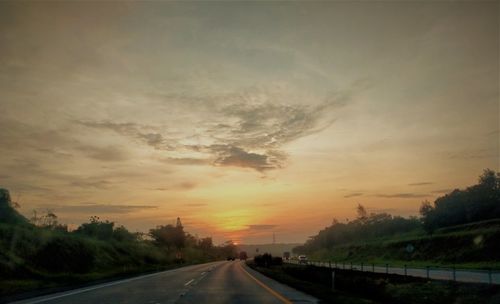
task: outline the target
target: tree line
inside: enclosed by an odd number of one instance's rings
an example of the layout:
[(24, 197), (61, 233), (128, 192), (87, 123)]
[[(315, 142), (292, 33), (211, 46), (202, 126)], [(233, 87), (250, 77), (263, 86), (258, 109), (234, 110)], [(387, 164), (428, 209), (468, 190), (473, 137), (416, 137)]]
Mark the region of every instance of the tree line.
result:
[(427, 201), (423, 202), (420, 209), (421, 219), (424, 228), (427, 232), (431, 233), (440, 228), (470, 223), (478, 221), (500, 218), (500, 172), (496, 172), (487, 168), (479, 178), (478, 183), (463, 190), (456, 189), (447, 194), (436, 199), (433, 204)]
[(185, 231), (183, 225), (161, 225), (151, 229), (146, 233), (130, 232), (123, 226), (118, 226), (113, 222), (94, 216), (71, 232), (66, 225), (59, 223), (57, 215), (51, 211), (41, 214), (34, 212), (33, 216), (29, 219), (20, 214), (6, 189), (0, 189), (0, 279), (46, 278), (54, 279), (54, 275), (96, 274), (106, 276), (127, 272), (138, 272), (161, 269), (176, 263), (196, 263), (224, 259), (228, 256), (236, 256), (236, 246), (229, 241), (219, 246), (214, 245), (211, 237), (198, 238)]
[(445, 195), (437, 198), (434, 202), (424, 201), (420, 208), (420, 217), (415, 216), (407, 218), (391, 215), (387, 213), (373, 213), (369, 214), (361, 204), (358, 205), (356, 219), (342, 223), (336, 220), (329, 226), (320, 231), (317, 235), (313, 236), (302, 245), (294, 248), (293, 252), (302, 253), (311, 253), (321, 249), (327, 250), (339, 245), (386, 237), (387, 238), (403, 233), (424, 231), (429, 234), (435, 233), (436, 229), (493, 219), (500, 219), (500, 173), (486, 168), (478, 180), (478, 183), (463, 190), (456, 189)]

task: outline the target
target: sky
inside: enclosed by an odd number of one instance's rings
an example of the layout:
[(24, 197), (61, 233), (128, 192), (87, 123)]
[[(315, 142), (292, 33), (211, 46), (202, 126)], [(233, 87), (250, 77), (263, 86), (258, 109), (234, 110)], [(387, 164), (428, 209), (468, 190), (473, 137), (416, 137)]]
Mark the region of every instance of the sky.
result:
[(34, 210), (55, 212), (61, 221), (74, 228), (94, 215), (126, 226), (129, 230), (146, 232), (158, 225), (173, 224), (179, 216), (186, 230), (201, 237), (212, 236), (216, 242), (271, 243), (274, 232), (277, 242), (302, 242), (336, 220), (354, 219), (356, 205), (363, 204), (369, 212), (384, 212), (404, 216), (417, 215), (422, 200), (431, 201), (453, 189), (474, 184), (484, 168), (499, 169), (499, 5), (498, 1), (304, 2), (1, 2), (0, 12), (0, 187), (6, 188), (28, 218)]

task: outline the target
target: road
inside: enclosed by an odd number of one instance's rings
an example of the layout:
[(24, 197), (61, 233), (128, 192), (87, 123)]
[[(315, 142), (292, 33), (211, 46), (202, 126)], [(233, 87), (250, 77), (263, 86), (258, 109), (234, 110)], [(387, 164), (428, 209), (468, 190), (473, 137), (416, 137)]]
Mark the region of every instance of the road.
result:
[(318, 303), (317, 299), (274, 281), (247, 267), (242, 261), (224, 261), (190, 266), (143, 276), (113, 282), (45, 296), (20, 301), (15, 303), (31, 303), (64, 304), (103, 303), (164, 304), (171, 303), (258, 303)]

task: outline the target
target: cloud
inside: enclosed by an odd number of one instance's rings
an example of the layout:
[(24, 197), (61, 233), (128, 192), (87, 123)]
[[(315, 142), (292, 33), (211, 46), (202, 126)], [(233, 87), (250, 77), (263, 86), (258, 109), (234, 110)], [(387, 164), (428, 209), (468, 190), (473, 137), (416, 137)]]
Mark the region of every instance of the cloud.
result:
[(182, 182), (180, 183), (175, 185), (176, 188), (187, 190), (192, 189), (196, 187), (196, 183), (192, 182)]
[(49, 209), (55, 212), (68, 213), (82, 213), (95, 215), (108, 214), (125, 214), (139, 211), (143, 210), (154, 209), (158, 208), (158, 206), (146, 205), (126, 205), (106, 204), (84, 203), (79, 204), (69, 205), (44, 205), (38, 206), (38, 209)]
[(368, 211), (372, 213), (387, 213), (392, 214), (398, 211), (398, 209), (394, 208), (369, 208), (368, 206), (367, 211)]
[(447, 152), (446, 156), (447, 158), (452, 159), (466, 159), (464, 160), (479, 159), (496, 158), (498, 157), (497, 152), (496, 154), (494, 150), (488, 149), (464, 149), (460, 151)]
[(106, 180), (97, 180), (95, 181), (91, 179), (87, 180), (76, 180), (70, 183), (72, 186), (84, 188), (91, 188), (104, 189), (108, 188), (111, 184), (111, 182)]
[(169, 144), (167, 139), (161, 134), (156, 131), (158, 128), (154, 126), (143, 125), (129, 122), (125, 123), (116, 123), (108, 121), (95, 122), (89, 121), (77, 121), (78, 124), (91, 128), (98, 129), (104, 129), (113, 131), (121, 135), (136, 139), (156, 149), (167, 150), (171, 150), (175, 148)]
[(261, 224), (255, 224), (251, 225), (247, 225), (248, 229), (251, 230), (269, 230), (277, 227), (277, 225)]
[(168, 157), (170, 158), (165, 158), (160, 161), (177, 165), (201, 165), (210, 164), (211, 161), (209, 159), (193, 158), (186, 157), (182, 158)]
[(432, 182), (415, 182), (417, 183), (411, 183), (407, 185), (409, 186), (422, 186), (435, 184)]
[[(286, 167), (288, 155), (282, 150), (284, 145), (298, 139), (321, 131), (330, 126), (334, 121), (330, 114), (331, 110), (344, 105), (349, 96), (345, 93), (330, 94), (324, 101), (315, 100), (305, 103), (301, 100), (297, 103), (296, 97), (276, 90), (261, 88), (249, 88), (240, 92), (216, 95), (191, 96), (187, 94), (166, 97), (169, 107), (175, 105), (177, 110), (184, 111), (196, 122), (196, 128), (192, 129), (192, 124), (184, 125), (182, 121), (172, 129), (177, 130), (176, 136), (167, 135), (164, 126), (142, 125), (130, 122), (126, 123), (79, 121), (80, 124), (90, 128), (107, 129), (117, 133), (140, 141), (156, 149), (173, 153), (160, 161), (180, 165), (203, 165), (210, 164), (221, 167), (227, 166), (253, 169), (260, 172)], [(197, 157), (190, 156), (194, 154), (205, 154)]]
[(241, 148), (232, 146), (219, 146), (211, 148), (219, 155), (214, 162), (216, 166), (233, 166), (245, 168), (251, 168), (259, 171), (263, 171), (272, 169), (281, 168), (283, 165), (284, 158), (279, 155), (280, 154), (269, 152), (268, 155), (249, 152), (246, 151)]
[(363, 194), (364, 193), (357, 192), (355, 193), (353, 193), (345, 195), (344, 198), (348, 198), (362, 196)]
[(376, 195), (377, 197), (390, 198), (402, 198), (406, 199), (415, 198), (424, 198), (429, 196), (430, 195), (426, 194), (408, 193), (398, 193), (394, 194), (380, 194)]
[(136, 135), (140, 138), (144, 139), (147, 144), (151, 146), (157, 148), (155, 149), (160, 149), (162, 144), (165, 142), (162, 135), (158, 133), (149, 133), (145, 134), (141, 133), (139, 133)]
[(161, 191), (180, 190), (189, 190), (194, 188), (198, 185), (196, 183), (188, 181), (184, 181), (186, 182), (182, 182), (166, 187), (162, 187), (154, 188), (153, 190)]
[(291, 104), (286, 102), (280, 103), (279, 101), (284, 96), (277, 96), (271, 92), (262, 92), (257, 90), (233, 98), (234, 102), (222, 108), (221, 111), (226, 118), (233, 118), (233, 123), (218, 124), (219, 128), (225, 131), (229, 130), (229, 135), (226, 139), (226, 143), (231, 145), (249, 148), (270, 149), (274, 149), (294, 140), (320, 131), (332, 124), (334, 120), (321, 121), (324, 116), (328, 111), (339, 105), (344, 96), (337, 96), (334, 98), (330, 98), (314, 106), (299, 104)]
[(186, 205), (186, 206), (191, 207), (204, 207), (209, 205), (205, 203), (189, 203), (187, 204)]
[(25, 151), (52, 152), (57, 150), (54, 148), (71, 147), (78, 141), (67, 135), (67, 130), (62, 130), (38, 126), (8, 118), (9, 117), (3, 117), (0, 121), (0, 130), (2, 130), (2, 136), (0, 136), (0, 150)]
[(30, 192), (39, 194), (42, 193), (50, 193), (52, 196), (52, 189), (29, 184), (21, 183), (20, 184), (16, 184), (9, 187), (12, 192), (20, 192), (18, 193), (26, 192)]
[(432, 193), (439, 194), (443, 194), (452, 192), (455, 189), (438, 189), (440, 190), (436, 190), (432, 191)]
[(127, 151), (123, 148), (115, 146), (108, 146), (102, 147), (96, 146), (86, 145), (84, 146), (80, 146), (79, 149), (82, 152), (88, 157), (98, 160), (103, 161), (122, 161), (128, 159)]

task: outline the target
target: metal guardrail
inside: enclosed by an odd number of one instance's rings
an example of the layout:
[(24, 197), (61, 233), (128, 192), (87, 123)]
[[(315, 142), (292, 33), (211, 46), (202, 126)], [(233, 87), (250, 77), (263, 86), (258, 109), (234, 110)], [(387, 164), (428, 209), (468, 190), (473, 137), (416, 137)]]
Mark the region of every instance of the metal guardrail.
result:
[(284, 260), (285, 263), (308, 265), (333, 269), (355, 270), (357, 271), (378, 273), (393, 274), (439, 280), (443, 280), (474, 283), (500, 284), (500, 271), (484, 270), (463, 269), (449, 268), (441, 268), (428, 266), (424, 267), (407, 267), (405, 264), (404, 267), (395, 267), (388, 264), (383, 265), (377, 264), (356, 264), (343, 262), (327, 261), (307, 261), (306, 263), (295, 260)]

